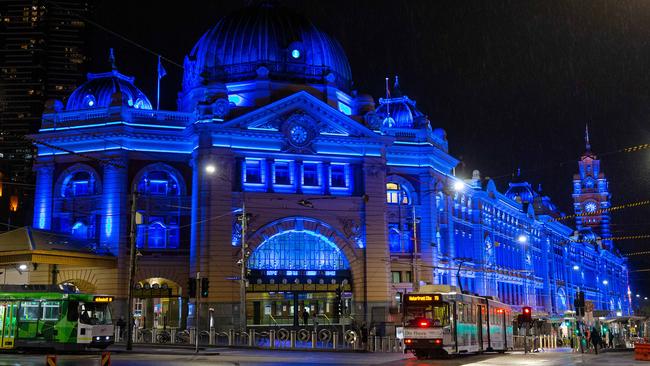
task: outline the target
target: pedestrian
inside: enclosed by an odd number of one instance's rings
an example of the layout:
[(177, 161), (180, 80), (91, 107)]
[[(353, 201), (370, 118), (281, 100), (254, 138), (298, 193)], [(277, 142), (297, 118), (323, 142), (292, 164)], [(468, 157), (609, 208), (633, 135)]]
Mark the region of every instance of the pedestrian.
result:
[(594, 327), (591, 329), (590, 340), (594, 347), (595, 353), (598, 354), (598, 348), (601, 342), (601, 339), (599, 331)]
[(120, 317), (116, 323), (116, 327), (117, 326), (119, 330), (120, 338), (124, 338), (124, 334), (126, 330), (126, 321), (125, 321), (123, 316), (120, 316)]
[(361, 326), (360, 331), (362, 348), (366, 351), (368, 339), (368, 329), (365, 322), (363, 322)]
[(315, 332), (317, 332), (318, 322), (318, 318), (317, 313), (318, 312), (314, 311), (312, 313), (312, 320), (314, 331)]
[(309, 313), (308, 313), (306, 308), (303, 309), (302, 317), (304, 326), (307, 326), (308, 324), (309, 317)]

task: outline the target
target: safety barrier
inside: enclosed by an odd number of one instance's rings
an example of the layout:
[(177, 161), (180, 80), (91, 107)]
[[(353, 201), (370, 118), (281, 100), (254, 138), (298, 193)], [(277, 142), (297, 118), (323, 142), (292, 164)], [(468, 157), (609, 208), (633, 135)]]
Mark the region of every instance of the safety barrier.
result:
[[(239, 346), (272, 349), (309, 349), (332, 350), (357, 350), (373, 352), (403, 352), (403, 345), (401, 340), (390, 336), (378, 336), (371, 333), (364, 344), (358, 330), (347, 329), (343, 333), (341, 328), (334, 327), (282, 328), (261, 329), (250, 328), (245, 331), (232, 329), (225, 331), (218, 331), (214, 329), (201, 331), (198, 338), (199, 344), (203, 346), (228, 346), (235, 347)], [(196, 344), (196, 334), (194, 329), (183, 330), (179, 331), (175, 327), (165, 329), (135, 329), (133, 333), (133, 343), (156, 344)], [(126, 332), (117, 327), (115, 331), (115, 343), (125, 342)]]
[(553, 349), (557, 348), (557, 338), (552, 335), (538, 335), (536, 336), (513, 336), (513, 349), (516, 350), (531, 352), (536, 352), (547, 349)]

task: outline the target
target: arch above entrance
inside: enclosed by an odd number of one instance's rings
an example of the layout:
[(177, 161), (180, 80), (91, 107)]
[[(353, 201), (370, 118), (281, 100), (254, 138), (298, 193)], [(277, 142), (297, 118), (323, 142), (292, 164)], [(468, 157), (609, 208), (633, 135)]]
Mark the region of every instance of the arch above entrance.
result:
[[(265, 251), (263, 247), (270, 243), (269, 248), (274, 247), (279, 250), (283, 245), (283, 241), (288, 241), (285, 239), (302, 239), (303, 243), (304, 249), (317, 249), (322, 248), (323, 252), (334, 256), (336, 254), (342, 257), (340, 264), (331, 262), (327, 265), (332, 266), (342, 266), (345, 268), (330, 268), (333, 269), (350, 269), (350, 263), (354, 262), (358, 257), (357, 248), (342, 233), (326, 223), (316, 219), (307, 217), (294, 217), (281, 218), (262, 227), (249, 237), (247, 241), (248, 247), (253, 251), (249, 263), (253, 264), (251, 260), (255, 257), (258, 249)], [(302, 245), (289, 245), (290, 248), (299, 249)], [(295, 269), (306, 269), (304, 265), (300, 265)], [(318, 268), (308, 268), (311, 269), (320, 269)]]

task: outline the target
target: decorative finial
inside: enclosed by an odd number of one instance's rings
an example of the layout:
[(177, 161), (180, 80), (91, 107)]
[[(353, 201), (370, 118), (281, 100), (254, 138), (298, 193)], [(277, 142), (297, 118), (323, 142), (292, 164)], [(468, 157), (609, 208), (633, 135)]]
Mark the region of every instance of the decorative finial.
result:
[[(385, 80), (386, 95), (386, 99), (390, 99), (391, 98), (389, 86), (389, 77), (386, 77)], [(387, 100), (387, 114), (389, 118), (390, 116), (390, 104)]]
[(114, 53), (114, 49), (112, 48), (110, 48), (109, 58), (109, 62), (111, 65), (112, 70), (116, 70), (117, 69), (115, 59)]
[(521, 169), (519, 168), (517, 168), (517, 177), (520, 178), (521, 176)]
[(542, 184), (540, 183), (539, 182), (537, 191), (540, 193), (542, 192)]
[(586, 151), (588, 151), (588, 153), (591, 149), (589, 138), (589, 135), (588, 124), (586, 124), (585, 129), (585, 137)]

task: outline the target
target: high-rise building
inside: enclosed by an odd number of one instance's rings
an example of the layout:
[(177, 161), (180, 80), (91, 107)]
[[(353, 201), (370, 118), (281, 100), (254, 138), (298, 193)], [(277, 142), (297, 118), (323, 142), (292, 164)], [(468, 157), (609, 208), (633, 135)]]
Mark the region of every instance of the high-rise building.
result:
[(0, 3), (0, 42), (3, 46), (0, 51), (0, 177), (5, 183), (0, 202), (0, 215), (10, 212), (15, 224), (22, 225), (29, 208), (24, 205), (31, 201), (31, 191), (26, 184), (33, 183), (32, 165), (35, 147), (21, 136), (38, 131), (45, 102), (50, 99), (63, 99), (73, 91), (84, 78), (86, 57), (84, 51), (86, 42), (85, 37), (87, 25), (83, 19), (89, 14), (89, 4), (83, 1), (63, 1), (51, 2), (44, 0), (5, 0)]

